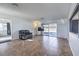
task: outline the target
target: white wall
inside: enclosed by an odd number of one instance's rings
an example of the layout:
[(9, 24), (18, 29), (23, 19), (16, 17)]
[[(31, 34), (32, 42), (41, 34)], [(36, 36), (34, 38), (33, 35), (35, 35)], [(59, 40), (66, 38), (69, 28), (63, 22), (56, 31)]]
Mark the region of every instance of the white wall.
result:
[(18, 39), (19, 37), (19, 30), (28, 30), (32, 32), (33, 32), (32, 29), (32, 23), (27, 19), (23, 19), (18, 17), (13, 19), (12, 20), (12, 35), (13, 39)]
[(78, 35), (73, 33), (69, 33), (69, 41), (70, 47), (74, 56), (79, 56), (79, 42)]
[(62, 19), (58, 21), (57, 26), (58, 24), (57, 29), (57, 37), (66, 38), (68, 39), (69, 35), (68, 37), (69, 31), (69, 26), (68, 28), (69, 24), (68, 25), (69, 21), (66, 19)]

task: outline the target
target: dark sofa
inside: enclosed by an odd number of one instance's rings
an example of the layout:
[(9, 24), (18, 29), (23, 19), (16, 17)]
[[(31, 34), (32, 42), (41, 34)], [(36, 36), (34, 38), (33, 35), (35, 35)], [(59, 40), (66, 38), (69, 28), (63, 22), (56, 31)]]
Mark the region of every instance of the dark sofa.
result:
[(20, 30), (19, 33), (19, 39), (25, 40), (26, 39), (31, 39), (32, 37), (32, 33), (28, 30)]

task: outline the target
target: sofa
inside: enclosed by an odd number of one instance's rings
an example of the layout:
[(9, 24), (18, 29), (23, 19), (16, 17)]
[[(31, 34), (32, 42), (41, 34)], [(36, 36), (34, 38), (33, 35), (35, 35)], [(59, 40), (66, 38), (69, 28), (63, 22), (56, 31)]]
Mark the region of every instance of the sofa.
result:
[(28, 30), (19, 30), (19, 39), (26, 40), (27, 39), (31, 39), (32, 37), (32, 33)]

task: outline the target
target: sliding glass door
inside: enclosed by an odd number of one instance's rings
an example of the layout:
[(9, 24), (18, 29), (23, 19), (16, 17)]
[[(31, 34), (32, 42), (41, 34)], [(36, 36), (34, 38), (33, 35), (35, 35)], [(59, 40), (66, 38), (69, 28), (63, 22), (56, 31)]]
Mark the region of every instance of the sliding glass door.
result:
[(47, 25), (43, 25), (44, 29), (44, 31), (43, 35), (48, 36), (56, 37), (57, 35), (57, 24), (45, 24)]
[(44, 29), (43, 35), (48, 36), (49, 34), (49, 25), (43, 25)]
[(49, 24), (49, 36), (51, 36), (56, 37), (57, 33), (57, 24)]

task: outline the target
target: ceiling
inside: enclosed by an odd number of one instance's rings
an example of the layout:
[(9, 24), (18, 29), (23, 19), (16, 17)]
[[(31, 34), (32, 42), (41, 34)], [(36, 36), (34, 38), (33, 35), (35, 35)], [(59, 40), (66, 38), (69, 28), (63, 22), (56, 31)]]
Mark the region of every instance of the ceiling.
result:
[(2, 13), (10, 15), (23, 17), (27, 18), (36, 19), (45, 19), (54, 20), (64, 18), (68, 18), (70, 9), (72, 5), (71, 3), (19, 3), (15, 4), (9, 3), (0, 3), (0, 13)]

